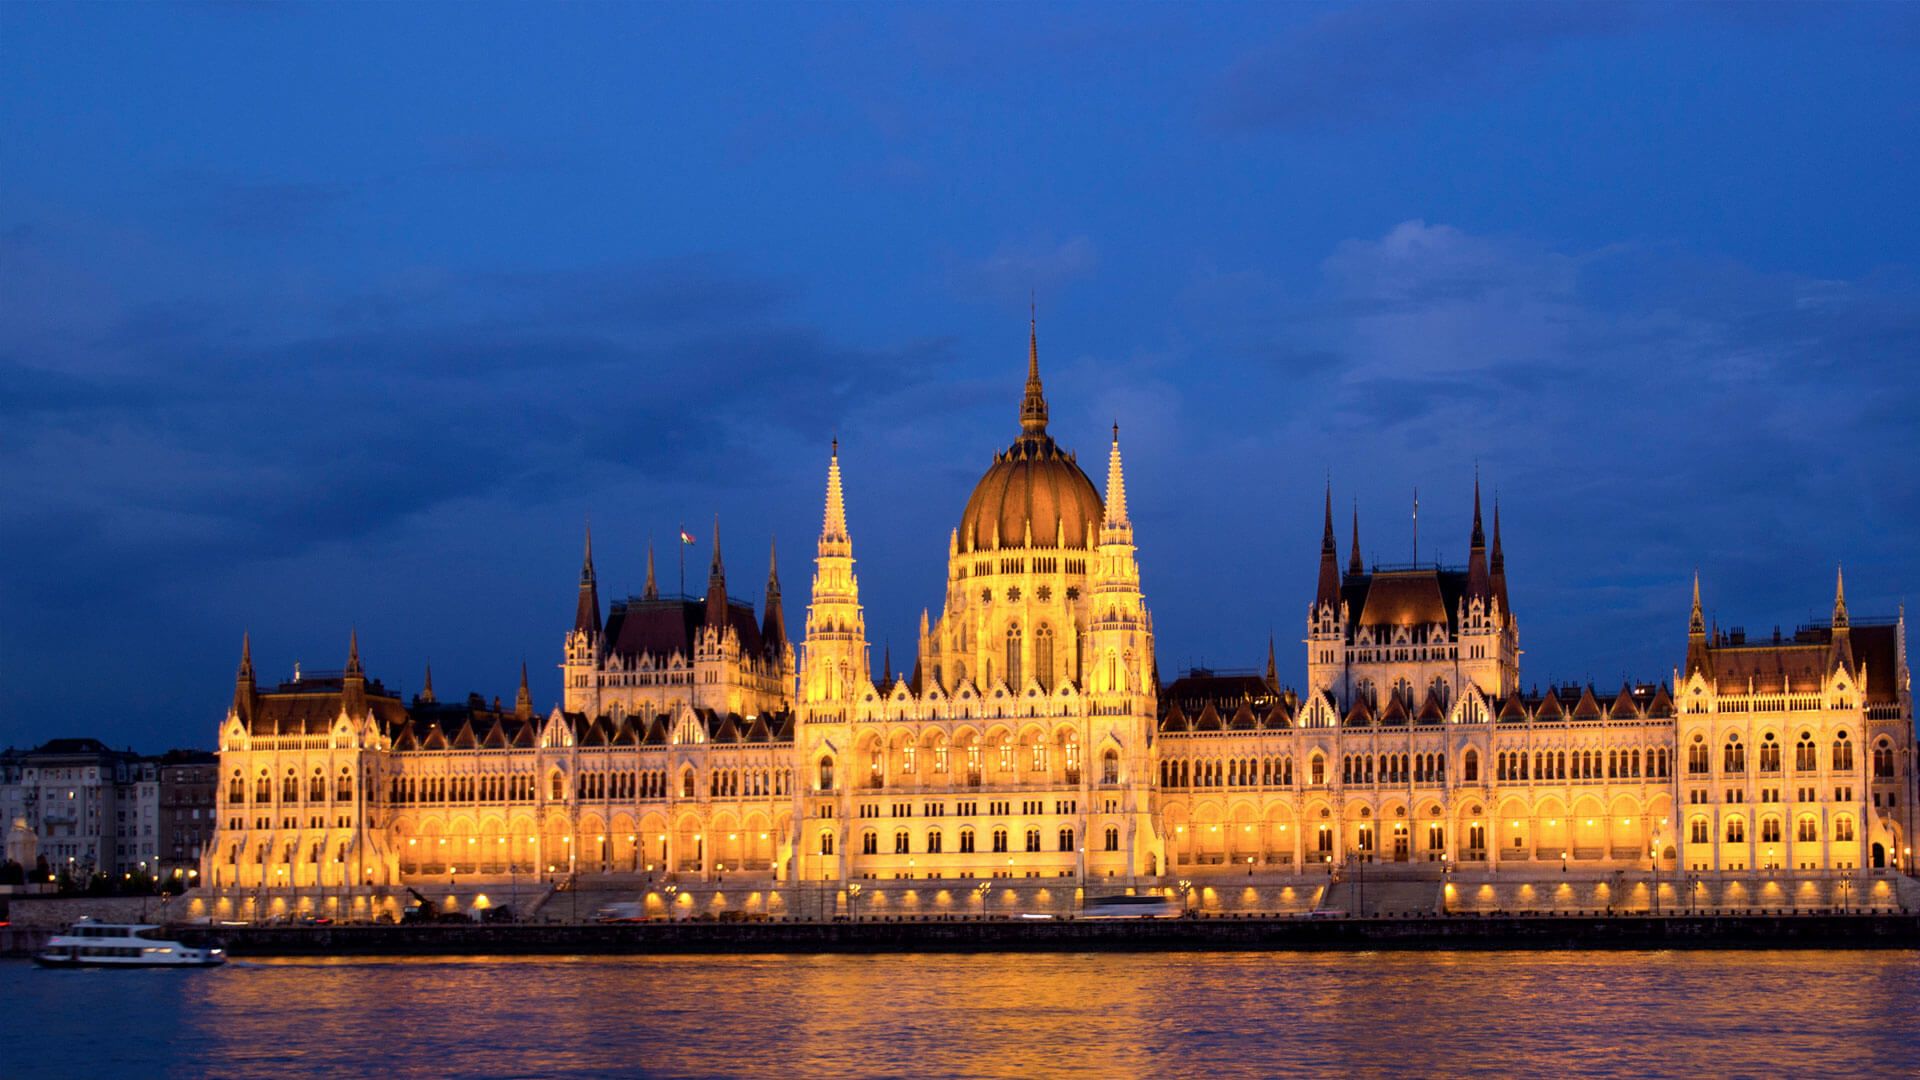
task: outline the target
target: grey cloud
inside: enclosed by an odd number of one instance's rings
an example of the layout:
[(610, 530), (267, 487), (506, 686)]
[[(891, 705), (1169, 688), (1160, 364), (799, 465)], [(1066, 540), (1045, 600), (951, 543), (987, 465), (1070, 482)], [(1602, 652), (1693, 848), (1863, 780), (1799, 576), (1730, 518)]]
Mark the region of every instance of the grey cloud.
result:
[(1658, 10), (1641, 4), (1574, 4), (1490, 2), (1461, 4), (1368, 4), (1338, 10), (1245, 55), (1226, 73), (1210, 107), (1215, 120), (1228, 128), (1294, 130), (1344, 127), (1392, 118), (1422, 102), (1451, 101), (1508, 85), (1559, 44), (1579, 39), (1620, 34), (1642, 25)]

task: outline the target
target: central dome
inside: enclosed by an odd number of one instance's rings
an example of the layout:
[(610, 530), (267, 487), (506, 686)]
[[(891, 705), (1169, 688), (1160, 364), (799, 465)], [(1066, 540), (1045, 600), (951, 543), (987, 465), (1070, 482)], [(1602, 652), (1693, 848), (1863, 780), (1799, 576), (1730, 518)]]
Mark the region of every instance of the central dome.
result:
[(962, 551), (1025, 548), (1030, 530), (1035, 547), (1055, 547), (1057, 535), (1068, 548), (1088, 548), (1090, 527), (1104, 516), (1101, 497), (1070, 451), (1063, 451), (1046, 432), (1047, 411), (1037, 367), (1037, 333), (1030, 328), (1029, 371), (1021, 414), (1023, 433), (1007, 451), (997, 454), (994, 463), (977, 484), (964, 510), (958, 536)]

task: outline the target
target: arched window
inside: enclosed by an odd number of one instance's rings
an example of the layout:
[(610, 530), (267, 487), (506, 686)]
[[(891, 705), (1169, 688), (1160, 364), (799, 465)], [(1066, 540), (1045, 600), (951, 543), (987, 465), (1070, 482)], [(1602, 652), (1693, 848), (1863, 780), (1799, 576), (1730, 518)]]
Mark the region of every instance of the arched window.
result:
[(820, 836), (819, 848), (821, 856), (832, 856), (834, 852), (834, 834), (830, 831), (821, 831)]
[(267, 770), (262, 768), (256, 782), (256, 802), (262, 804), (270, 803), (272, 798), (270, 777)]
[(1471, 783), (1478, 781), (1478, 755), (1476, 750), (1470, 749), (1465, 752), (1463, 760), (1463, 769), (1462, 778), (1463, 782)]
[(1745, 843), (1745, 834), (1744, 819), (1737, 817), (1728, 818), (1725, 825), (1725, 838), (1727, 843)]
[(927, 854), (940, 854), (943, 850), (943, 835), (940, 829), (935, 828), (928, 830), (927, 839)]
[(1015, 765), (1013, 745), (1010, 739), (1003, 735), (998, 745), (999, 770), (1004, 773), (1013, 773)]
[(235, 769), (230, 780), (228, 795), (229, 802), (237, 805), (245, 803), (245, 790), (243, 774), (239, 769)]
[(995, 828), (992, 834), (992, 851), (998, 853), (1006, 853), (1008, 849), (1008, 834), (1006, 828)]
[(959, 853), (973, 853), (975, 849), (975, 834), (971, 828), (961, 828), (959, 835)]
[(1051, 690), (1053, 685), (1054, 651), (1054, 636), (1051, 627), (1045, 623), (1036, 626), (1035, 646), (1036, 676), (1043, 689)]
[(1029, 744), (1029, 772), (1042, 773), (1047, 770), (1047, 764), (1045, 746), (1044, 742), (1036, 739)]
[(336, 800), (342, 802), (352, 801), (352, 782), (349, 767), (343, 766), (340, 771), (336, 786)]
[(691, 766), (683, 767), (682, 778), (682, 798), (690, 799), (695, 797), (696, 776), (695, 771)]
[(1059, 829), (1057, 839), (1059, 852), (1070, 852), (1075, 850), (1075, 834), (1073, 829), (1069, 827)]
[(297, 778), (293, 769), (289, 768), (284, 779), (282, 795), (283, 802), (290, 803), (298, 802), (299, 792)]
[(1737, 734), (1729, 734), (1724, 748), (1723, 759), (1723, 774), (1740, 774), (1746, 772), (1746, 762), (1745, 749)]
[(1037, 853), (1041, 850), (1041, 831), (1037, 828), (1028, 828), (1025, 834), (1025, 851)]
[(1876, 779), (1890, 779), (1894, 776), (1893, 759), (1893, 750), (1890, 741), (1883, 737), (1875, 742), (1872, 761), (1873, 775)]
[(1119, 783), (1120, 762), (1118, 753), (1112, 749), (1107, 749), (1102, 756), (1102, 784), (1112, 785)]
[(1768, 732), (1763, 735), (1763, 740), (1759, 750), (1758, 769), (1764, 773), (1778, 773), (1781, 769), (1781, 748), (1774, 733)]
[(1803, 732), (1796, 745), (1796, 771), (1803, 772), (1813, 772), (1817, 769), (1815, 744), (1810, 732)]
[(1315, 786), (1322, 786), (1325, 782), (1325, 762), (1322, 755), (1315, 753), (1310, 759), (1310, 783)]
[[(565, 787), (563, 774), (557, 770), (550, 775), (550, 801), (562, 801), (565, 797)], [(686, 797), (691, 797), (691, 791), (684, 793)]]
[(1761, 834), (1760, 839), (1762, 843), (1780, 843), (1782, 835), (1781, 822), (1777, 817), (1769, 816), (1762, 819), (1761, 824)]
[(1022, 631), (1017, 622), (1009, 625), (1006, 634), (1006, 645), (1005, 682), (1010, 690), (1018, 690), (1021, 680)]
[(1704, 775), (1710, 771), (1709, 758), (1709, 753), (1704, 741), (1704, 736), (1696, 733), (1688, 750), (1688, 771), (1690, 775)]
[(1708, 819), (1703, 816), (1696, 816), (1690, 820), (1689, 839), (1691, 843), (1705, 844), (1710, 842), (1710, 836)]
[(1797, 821), (1797, 840), (1804, 842), (1812, 842), (1818, 839), (1818, 825), (1817, 820), (1812, 814), (1803, 814)]
[(896, 830), (894, 850), (894, 854), (911, 854), (910, 834), (905, 829)]
[(861, 842), (861, 849), (863, 855), (874, 855), (878, 853), (878, 842), (877, 833), (873, 830), (866, 830), (862, 833)]
[(1109, 825), (1105, 830), (1104, 837), (1106, 851), (1112, 852), (1120, 850), (1120, 837), (1119, 828)]
[(309, 782), (309, 801), (315, 803), (324, 803), (326, 799), (326, 787), (323, 773), (320, 768), (316, 767)]
[(1847, 772), (1852, 770), (1854, 766), (1853, 748), (1847, 732), (1843, 730), (1837, 733), (1832, 750), (1832, 770), (1836, 772)]
[(834, 763), (831, 755), (823, 755), (818, 761), (818, 789), (824, 791), (834, 790)]
[(1855, 838), (1854, 833), (1853, 821), (1851, 817), (1843, 815), (1836, 818), (1834, 822), (1834, 841), (1839, 842), (1853, 842)]

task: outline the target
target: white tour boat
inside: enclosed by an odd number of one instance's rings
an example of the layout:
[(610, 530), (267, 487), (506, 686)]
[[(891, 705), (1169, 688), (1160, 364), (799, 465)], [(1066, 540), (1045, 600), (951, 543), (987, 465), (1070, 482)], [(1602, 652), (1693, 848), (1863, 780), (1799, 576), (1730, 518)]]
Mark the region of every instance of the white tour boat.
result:
[(225, 963), (227, 958), (223, 949), (191, 947), (159, 936), (160, 926), (146, 924), (121, 924), (98, 922), (84, 918), (51, 938), (46, 947), (34, 956), (37, 963), (50, 967), (208, 967)]

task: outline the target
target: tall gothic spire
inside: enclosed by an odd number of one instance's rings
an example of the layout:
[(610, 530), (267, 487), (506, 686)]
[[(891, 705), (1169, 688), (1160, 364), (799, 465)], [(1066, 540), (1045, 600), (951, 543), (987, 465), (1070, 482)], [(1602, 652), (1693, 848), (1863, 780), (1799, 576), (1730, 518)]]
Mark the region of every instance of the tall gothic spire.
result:
[(1843, 568), (1836, 568), (1836, 590), (1833, 611), (1833, 626), (1836, 630), (1848, 628), (1848, 615), (1844, 592), (1844, 575)]
[(784, 624), (784, 616), (777, 565), (777, 542), (770, 540), (769, 572), (761, 637), (768, 655), (776, 661), (783, 656), (786, 643)]
[(829, 542), (848, 543), (849, 539), (841, 473), (837, 452), (837, 437), (833, 440), (828, 474), (823, 525), (821, 540), (822, 546)]
[(1844, 592), (1844, 576), (1842, 570), (1836, 569), (1836, 589), (1832, 620), (1832, 635), (1829, 660), (1827, 666), (1829, 675), (1836, 670), (1853, 671), (1855, 664), (1850, 642), (1850, 626)]
[(1278, 690), (1277, 665), (1274, 638), (1270, 631), (1269, 640), (1269, 645), (1264, 673), (1264, 680), (1270, 690)]
[(1473, 521), (1468, 568), (1467, 597), (1489, 601), (1492, 595), (1491, 582), (1488, 571), (1485, 537), (1482, 522), (1480, 483), (1476, 472), (1473, 502)]
[(350, 632), (349, 656), (342, 682), (342, 711), (351, 717), (360, 718), (367, 712), (366, 682), (357, 647), (357, 629)]
[(643, 600), (653, 601), (659, 598), (655, 569), (655, 555), (654, 546), (650, 538), (647, 550), (646, 576), (643, 591)]
[(1029, 367), (1021, 413), (1022, 432), (1029, 436), (1045, 435), (1048, 413), (1038, 368), (1037, 351), (1037, 311), (1030, 319)]
[(1713, 664), (1708, 633), (1701, 598), (1699, 573), (1696, 569), (1693, 581), (1692, 602), (1689, 622), (1688, 645), (1685, 674), (1690, 675), (1697, 671), (1711, 683), (1713, 676)]
[(1489, 566), (1494, 596), (1498, 601), (1502, 611), (1510, 616), (1510, 609), (1501, 538), (1500, 509), (1498, 495), (1496, 490), (1493, 515), (1493, 535)]
[(425, 666), (422, 690), (417, 697), (420, 701), (426, 703), (432, 703), (436, 700), (433, 688), (430, 662)]
[(523, 659), (520, 671), (520, 680), (516, 696), (515, 711), (516, 717), (523, 720), (531, 718), (533, 710), (529, 687), (527, 667)]
[(721, 627), (726, 624), (727, 600), (719, 521), (716, 514), (713, 535), (713, 552), (706, 598), (705, 621), (708, 626)]
[(234, 709), (244, 726), (250, 727), (254, 709), (255, 685), (255, 675), (250, 653), (250, 634), (243, 632), (242, 656), (237, 672), (234, 699)]
[(1112, 440), (1105, 498), (1105, 522), (1110, 525), (1123, 525), (1128, 523), (1125, 486), (1117, 420), (1113, 426)]
[(1348, 568), (1348, 573), (1355, 575), (1364, 574), (1364, 564), (1361, 551), (1359, 523), (1356, 500), (1353, 510), (1351, 550)]
[(1323, 539), (1315, 604), (1316, 608), (1327, 607), (1337, 611), (1339, 603), (1340, 578), (1338, 565), (1337, 546), (1331, 508), (1331, 489), (1329, 480), (1325, 495), (1323, 529)]
[(585, 533), (584, 553), (576, 604), (576, 618), (574, 630), (589, 637), (597, 637), (601, 628), (600, 615), (597, 594), (597, 579), (592, 554), (591, 527), (588, 523)]

